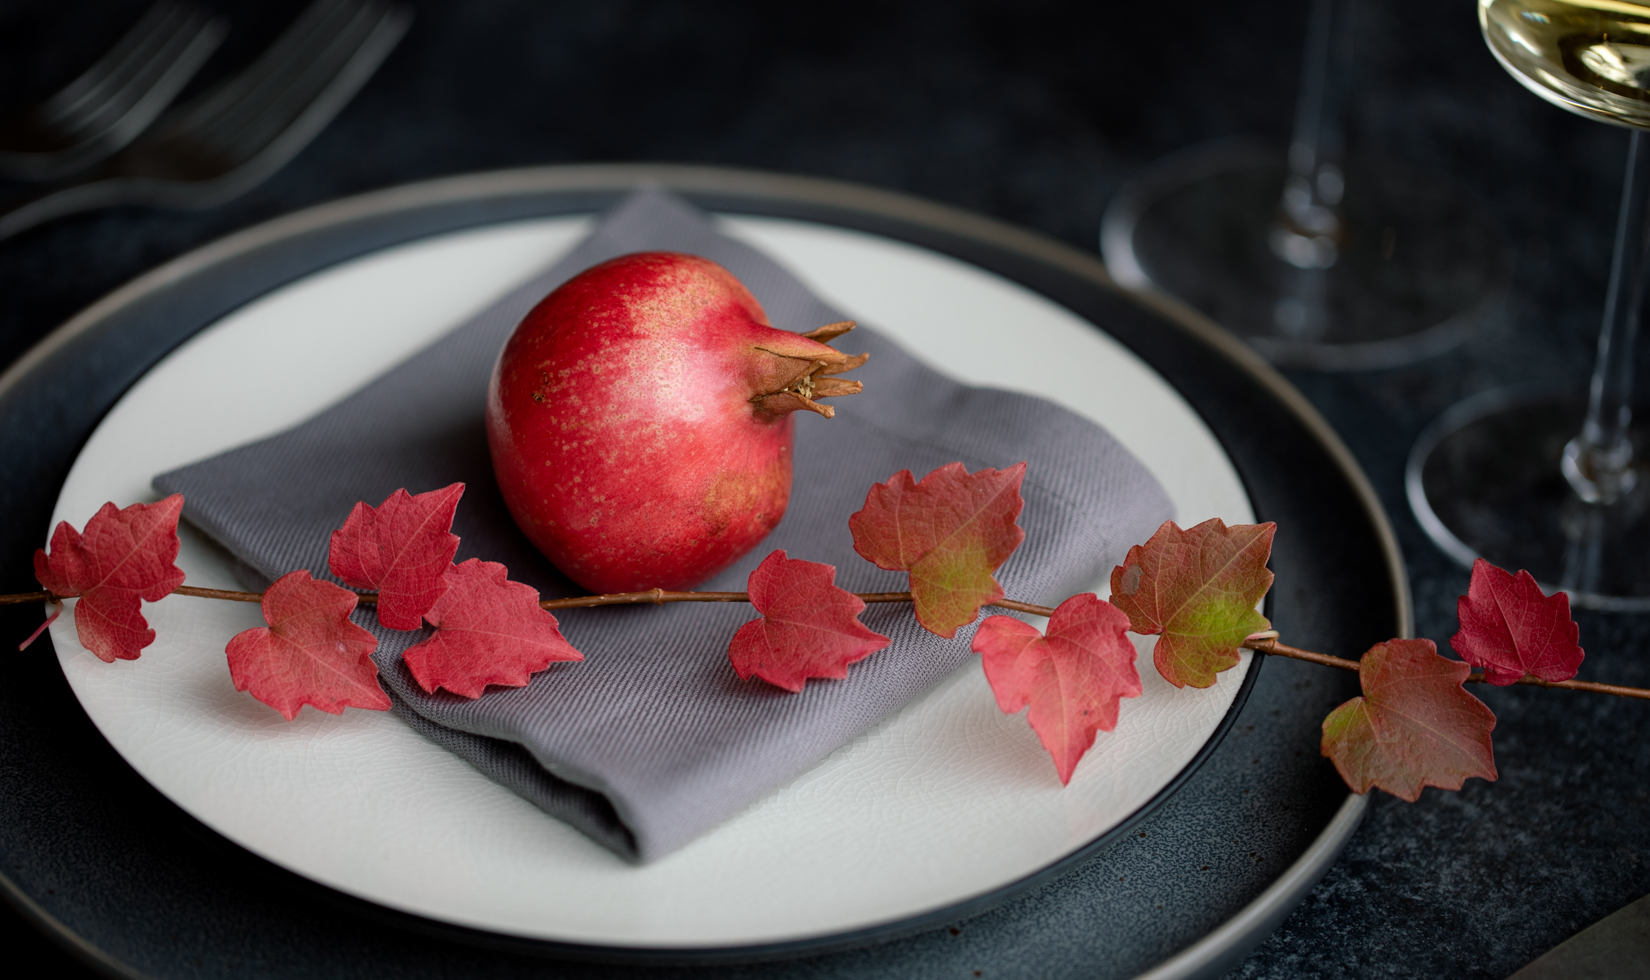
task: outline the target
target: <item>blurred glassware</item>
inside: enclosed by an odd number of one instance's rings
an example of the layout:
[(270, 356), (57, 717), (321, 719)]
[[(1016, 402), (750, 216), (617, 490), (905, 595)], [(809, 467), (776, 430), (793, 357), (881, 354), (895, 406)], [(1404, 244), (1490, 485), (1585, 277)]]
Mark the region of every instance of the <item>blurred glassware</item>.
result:
[(1343, 154), (1342, 116), (1353, 34), (1350, 0), (1313, 0), (1294, 130), (1287, 153), (1256, 141), (1225, 141), (1192, 148), (1163, 161), (1119, 190), (1102, 217), (1100, 250), (1115, 279), (1125, 286), (1161, 290), (1196, 307), (1278, 365), (1323, 370), (1387, 368), (1434, 355), (1456, 345), (1497, 308), (1506, 288), (1507, 262), (1499, 233), (1454, 182), (1391, 161)]
[(219, 45), (225, 33), (225, 21), (179, 0), (162, 0), (149, 9), (106, 54), (79, 77), (26, 114), (0, 122), (0, 176), (25, 180), (43, 180), (66, 176), (97, 163), (132, 142), (171, 103)]
[(1650, 610), (1650, 487), (1643, 478), (1642, 433), (1631, 428), (1635, 351), (1650, 258), (1650, 146), (1641, 130), (1650, 127), (1650, 4), (1623, 0), (1479, 0), (1479, 22), (1489, 49), (1514, 78), (1550, 102), (1587, 117), (1631, 128), (1610, 276), (1594, 371), (1586, 397), (1559, 389), (1526, 387), (1486, 392), (1448, 411), (1423, 434), (1410, 456), (1405, 482), (1409, 500), (1423, 527), (1444, 550), (1465, 564), (1480, 556), (1505, 567), (1527, 568), (1545, 588), (1566, 590), (1577, 605), (1614, 610)]
[(311, 141), (369, 79), (405, 33), (412, 16), (405, 8), (378, 0), (315, 0), (251, 66), (188, 103), (170, 110), (133, 144), (75, 179), (46, 185), (14, 202), (0, 216), (0, 239), (62, 215), (121, 204), (179, 208), (209, 208), (238, 196), (268, 178)]

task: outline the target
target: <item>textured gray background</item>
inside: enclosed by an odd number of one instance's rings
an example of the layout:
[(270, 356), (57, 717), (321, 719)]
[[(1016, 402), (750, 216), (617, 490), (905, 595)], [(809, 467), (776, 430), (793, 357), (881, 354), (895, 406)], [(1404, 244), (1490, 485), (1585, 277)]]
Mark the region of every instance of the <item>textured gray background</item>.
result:
[[(1017, 2), (770, 4), (473, 0), (460, 4), (420, 3), (414, 31), (359, 98), (314, 145), (268, 185), (233, 205), (196, 216), (121, 210), (71, 219), (0, 244), (0, 347), (13, 358), (57, 323), (129, 278), (202, 242), (303, 205), (416, 178), (505, 165), (627, 159), (705, 161), (826, 175), (910, 191), (1040, 229), (1092, 252), (1101, 209), (1121, 181), (1163, 154), (1217, 135), (1287, 136), (1306, 0), (1156, 4)], [(1415, 806), (1379, 796), (1344, 856), (1301, 908), (1236, 973), (1241, 977), (1504, 976), (1577, 929), (1650, 890), (1650, 712), (1645, 705), (1554, 691), (1485, 691), (1500, 720), (1495, 739), (1502, 780), (1450, 795), (1429, 789)], [(1405, 452), (1425, 423), (1465, 395), (1516, 380), (1585, 378), (1601, 304), (1625, 133), (1569, 116), (1524, 92), (1492, 62), (1466, 0), (1382, 0), (1364, 20), (1353, 92), (1352, 142), (1465, 181), (1502, 227), (1513, 254), (1515, 295), (1506, 318), (1456, 352), (1412, 368), (1339, 376), (1292, 376), (1350, 443), (1385, 501), (1406, 552), (1422, 636), (1447, 641), (1467, 575), (1432, 548), (1408, 514), (1399, 483)], [(144, 1), (13, 0), (0, 9), (0, 100), (27, 105), (88, 64), (145, 7)], [(1650, 685), (1650, 618), (1582, 614), (1589, 678)], [(246, 59), (300, 4), (250, 0), (233, 5), (237, 25), (212, 71)]]

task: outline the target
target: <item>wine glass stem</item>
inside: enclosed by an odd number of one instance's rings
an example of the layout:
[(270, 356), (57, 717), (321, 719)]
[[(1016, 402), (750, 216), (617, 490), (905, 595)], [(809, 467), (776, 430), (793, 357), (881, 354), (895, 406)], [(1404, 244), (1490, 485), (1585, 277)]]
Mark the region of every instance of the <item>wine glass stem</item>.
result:
[(1282, 336), (1311, 340), (1322, 336), (1328, 327), (1327, 281), (1323, 272), (1338, 262), (1343, 230), (1338, 208), (1344, 189), (1341, 161), (1341, 93), (1347, 73), (1346, 57), (1350, 43), (1349, 0), (1312, 0), (1295, 122), (1288, 154), (1289, 173), (1283, 186), (1278, 214), (1267, 236), (1272, 252), (1286, 264), (1274, 312), (1274, 327)]
[(1639, 129), (1631, 133), (1608, 290), (1598, 345), (1598, 353), (1589, 393), (1588, 411), (1582, 431), (1564, 448), (1563, 473), (1581, 498), (1590, 503), (1611, 504), (1632, 489), (1635, 479), (1629, 430), (1634, 372), (1634, 355), (1647, 276), (1645, 266), (1650, 253), (1647, 241), (1647, 206), (1650, 202), (1650, 151)]
[(1337, 166), (1340, 150), (1339, 89), (1340, 73), (1332, 71), (1335, 56), (1344, 45), (1337, 44), (1338, 37), (1346, 33), (1341, 22), (1345, 16), (1345, 0), (1312, 0), (1307, 42), (1302, 70), (1301, 91), (1297, 104), (1289, 154), (1290, 172), (1316, 186), (1321, 168)]

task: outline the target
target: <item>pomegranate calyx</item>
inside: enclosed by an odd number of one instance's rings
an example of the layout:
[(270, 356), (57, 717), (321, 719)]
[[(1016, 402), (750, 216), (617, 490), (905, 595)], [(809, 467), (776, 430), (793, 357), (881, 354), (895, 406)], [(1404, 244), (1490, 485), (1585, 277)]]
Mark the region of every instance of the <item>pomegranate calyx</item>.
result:
[(828, 343), (835, 338), (852, 330), (857, 326), (856, 322), (851, 320), (845, 320), (826, 325), (801, 335), (802, 337), (822, 343)]
[[(817, 399), (855, 394), (863, 390), (862, 382), (834, 377), (863, 365), (868, 359), (869, 353), (853, 356), (832, 352), (836, 356), (813, 359), (800, 358), (758, 348), (801, 367), (801, 371), (776, 390), (760, 393), (752, 397), (751, 401), (768, 414), (780, 416), (799, 410), (812, 411), (826, 418), (834, 417), (835, 408), (819, 404)], [(799, 336), (823, 344), (855, 328), (854, 321), (838, 321)]]
[(819, 404), (815, 399), (855, 394), (863, 390), (862, 382), (831, 377), (822, 377), (817, 371), (804, 374), (789, 386), (779, 391), (757, 396), (752, 399), (763, 410), (774, 415), (780, 415), (799, 410), (810, 410), (828, 419), (834, 417), (835, 410), (831, 406)]

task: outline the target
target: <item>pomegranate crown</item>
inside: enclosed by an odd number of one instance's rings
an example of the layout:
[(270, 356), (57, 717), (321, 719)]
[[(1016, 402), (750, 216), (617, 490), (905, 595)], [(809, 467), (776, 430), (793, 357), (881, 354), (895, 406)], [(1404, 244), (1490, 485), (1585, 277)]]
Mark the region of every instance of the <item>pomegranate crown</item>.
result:
[(822, 346), (856, 327), (855, 321), (839, 321), (800, 335), (802, 339), (814, 342), (808, 351), (778, 350), (759, 345), (757, 349), (778, 359), (772, 366), (772, 382), (750, 400), (763, 411), (773, 415), (784, 415), (797, 410), (812, 411), (826, 418), (834, 417), (835, 411), (831, 406), (819, 404), (818, 399), (856, 394), (863, 390), (862, 382), (834, 377), (859, 367), (868, 360), (869, 353), (852, 356)]

